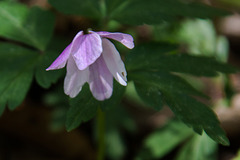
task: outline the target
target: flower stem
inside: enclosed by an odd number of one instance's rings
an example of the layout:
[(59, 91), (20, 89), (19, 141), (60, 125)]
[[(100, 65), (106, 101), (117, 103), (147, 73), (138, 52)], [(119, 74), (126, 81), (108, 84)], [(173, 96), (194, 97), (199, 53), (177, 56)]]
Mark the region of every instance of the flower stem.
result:
[(109, 19), (108, 18), (107, 8), (105, 0), (99, 0), (100, 9), (101, 17), (99, 23), (99, 27), (100, 25), (101, 30), (107, 30), (108, 26)]
[(97, 160), (104, 160), (105, 156), (105, 113), (99, 108), (97, 116), (97, 133), (98, 143), (98, 147)]
[(102, 15), (103, 20), (105, 18), (107, 13), (105, 12), (107, 12), (106, 7), (106, 5), (105, 0), (101, 0), (99, 1), (100, 5), (100, 11)]

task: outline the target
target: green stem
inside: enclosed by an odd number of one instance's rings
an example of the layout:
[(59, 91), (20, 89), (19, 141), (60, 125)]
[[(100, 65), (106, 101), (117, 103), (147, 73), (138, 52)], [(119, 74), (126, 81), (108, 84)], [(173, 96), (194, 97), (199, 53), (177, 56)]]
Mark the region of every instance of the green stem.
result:
[(101, 109), (98, 110), (97, 121), (97, 131), (98, 143), (98, 147), (97, 160), (104, 160), (105, 156), (105, 113), (101, 111)]
[(100, 22), (99, 20), (99, 25), (102, 31), (103, 30), (107, 30), (108, 24), (108, 20), (107, 9), (105, 0), (99, 0), (100, 7), (101, 17)]
[(106, 7), (106, 5), (105, 0), (101, 0), (99, 1), (100, 5), (100, 9), (102, 16), (102, 18), (105, 18), (107, 13), (105, 12), (107, 12)]

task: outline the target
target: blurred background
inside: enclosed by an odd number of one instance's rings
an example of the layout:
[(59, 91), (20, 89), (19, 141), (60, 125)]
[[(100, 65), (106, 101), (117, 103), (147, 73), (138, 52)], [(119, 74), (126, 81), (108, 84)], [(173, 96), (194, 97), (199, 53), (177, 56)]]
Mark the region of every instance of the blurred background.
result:
[[(201, 136), (197, 135), (182, 123), (175, 119), (173, 114), (170, 109), (165, 107), (159, 113), (144, 105), (135, 93), (133, 84), (129, 83), (125, 97), (121, 103), (121, 107), (115, 106), (107, 111), (106, 154), (108, 159), (118, 160), (123, 159), (154, 159), (169, 160), (173, 159), (180, 160), (239, 160), (238, 153), (240, 146), (240, 74), (229, 75), (227, 76), (222, 74), (213, 79), (205, 78), (196, 78), (184, 75), (184, 78), (195, 87), (207, 94), (212, 99), (204, 103), (212, 106), (219, 118), (222, 126), (226, 132), (231, 144), (228, 148), (217, 144), (210, 139), (204, 134)], [(33, 82), (27, 97), (20, 107), (13, 111), (6, 110), (0, 120), (0, 160), (92, 160), (96, 159), (95, 119), (82, 124), (79, 128), (67, 133), (64, 125), (65, 121), (65, 114), (68, 108), (68, 99), (61, 89), (64, 81), (59, 81), (47, 90), (38, 86), (36, 82)], [(240, 0), (203, 0), (202, 2), (215, 6), (228, 9), (235, 14), (224, 18), (212, 20), (191, 19), (187, 19), (174, 23), (165, 23), (154, 27), (145, 25), (134, 28), (128, 28), (128, 31), (134, 35), (136, 43), (145, 42), (150, 40), (170, 42), (180, 44), (182, 51), (187, 50), (195, 55), (214, 56), (220, 61), (229, 63), (240, 68)], [(86, 28), (91, 28), (94, 22), (79, 16), (68, 16), (61, 14), (52, 8), (47, 2), (47, 0), (17, 0), (29, 6), (39, 6), (53, 11), (57, 15), (57, 19), (55, 27), (55, 36), (61, 37), (65, 41), (69, 42), (79, 30)], [(68, 44), (59, 42), (59, 48), (62, 49)], [(113, 31), (117, 24), (112, 23)]]

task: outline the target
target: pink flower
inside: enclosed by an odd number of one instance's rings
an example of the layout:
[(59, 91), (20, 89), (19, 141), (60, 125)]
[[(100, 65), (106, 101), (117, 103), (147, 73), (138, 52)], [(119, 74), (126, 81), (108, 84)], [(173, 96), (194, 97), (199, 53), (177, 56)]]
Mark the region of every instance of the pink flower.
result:
[(98, 100), (104, 100), (110, 98), (112, 94), (113, 88), (113, 77), (122, 85), (127, 86), (127, 75), (124, 64), (120, 57), (119, 53), (115, 47), (107, 38), (119, 41), (128, 48), (131, 49), (134, 47), (133, 39), (131, 35), (120, 33), (101, 32), (97, 32), (89, 31), (89, 34), (85, 34), (81, 30), (74, 38), (72, 42), (68, 45), (60, 55), (46, 70), (54, 70), (62, 68), (67, 64), (67, 73), (64, 82), (64, 92), (72, 98), (76, 96), (81, 90), (83, 85), (87, 82), (94, 97)]

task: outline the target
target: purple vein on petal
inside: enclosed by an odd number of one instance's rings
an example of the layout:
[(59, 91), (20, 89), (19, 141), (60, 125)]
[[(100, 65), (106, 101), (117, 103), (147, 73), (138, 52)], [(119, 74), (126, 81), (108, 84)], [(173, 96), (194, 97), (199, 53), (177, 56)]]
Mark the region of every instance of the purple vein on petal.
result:
[(102, 31), (103, 32), (95, 32), (98, 34), (102, 37), (107, 38), (108, 38), (118, 41), (124, 45), (128, 48), (130, 49), (134, 48), (134, 44), (133, 40), (134, 41), (132, 36), (128, 34), (121, 33), (115, 32), (114, 33)]
[(107, 39), (104, 38), (102, 39), (103, 43), (103, 52), (102, 54), (105, 62), (109, 70), (114, 77), (120, 84), (125, 86), (127, 85), (126, 81), (127, 81), (126, 75), (127, 75), (124, 63), (122, 61), (119, 53), (113, 44)]
[(54, 70), (62, 68), (65, 66), (70, 54), (71, 42), (64, 50), (51, 65), (46, 69), (47, 71), (50, 70)]
[(110, 98), (112, 94), (113, 88), (113, 77), (111, 73), (109, 71), (104, 61), (102, 56), (100, 56), (96, 61), (96, 62), (89, 67), (89, 73), (90, 71), (89, 80), (90, 89), (94, 97), (98, 100), (104, 100)]
[(66, 76), (64, 80), (64, 90), (65, 94), (69, 95), (72, 99), (73, 98), (81, 91), (83, 85), (87, 82), (89, 77), (89, 72), (87, 67), (85, 70), (78, 70), (78, 69), (72, 57), (70, 57), (68, 62), (67, 65), (67, 72)]
[(73, 43), (71, 51), (73, 55), (73, 57), (76, 63), (79, 70), (83, 70), (96, 61), (100, 56), (102, 52), (102, 41), (100, 36), (94, 32), (92, 32), (92, 33), (80, 36), (73, 41)]

